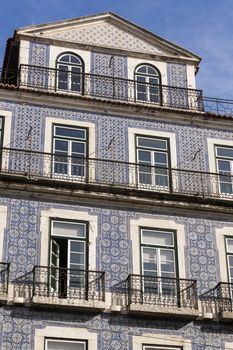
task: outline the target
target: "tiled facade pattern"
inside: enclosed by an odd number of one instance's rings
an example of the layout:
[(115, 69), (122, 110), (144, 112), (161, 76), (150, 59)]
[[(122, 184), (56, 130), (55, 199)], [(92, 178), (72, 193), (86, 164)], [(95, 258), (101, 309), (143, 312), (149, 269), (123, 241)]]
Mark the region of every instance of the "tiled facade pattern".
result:
[[(6, 197), (0, 197), (0, 206), (7, 206), (7, 226), (4, 232), (0, 232), (3, 237), (3, 261), (11, 262), (10, 273), (10, 282), (15, 282), (32, 270), (34, 266), (40, 264), (41, 250), (41, 229), (40, 224), (41, 212), (51, 209), (62, 209), (77, 213), (85, 211), (90, 215), (97, 216), (98, 227), (96, 247), (96, 269), (106, 271), (106, 288), (107, 292), (133, 272), (132, 247), (131, 236), (140, 234), (136, 232), (130, 233), (130, 219), (149, 218), (155, 221), (162, 219), (183, 225), (185, 233), (185, 254), (186, 278), (198, 279), (198, 294), (202, 293), (213, 287), (220, 279), (218, 255), (216, 243), (216, 229), (226, 226), (232, 231), (233, 221), (224, 222), (220, 214), (214, 219), (208, 219), (208, 214), (184, 216), (153, 211), (147, 212), (137, 210), (109, 208), (100, 205), (96, 206), (59, 204), (53, 200), (47, 202)], [(156, 133), (156, 131), (173, 133), (176, 137), (177, 161), (177, 168), (208, 171), (209, 165), (207, 146), (207, 138), (227, 139), (232, 140), (233, 132), (226, 130), (214, 129), (156, 120), (147, 120), (141, 116), (134, 117), (120, 116), (116, 114), (87, 112), (78, 109), (58, 108), (0, 101), (0, 109), (12, 112), (12, 127), (9, 147), (29, 150), (44, 151), (46, 133), (45, 128), (46, 119), (51, 117), (69, 121), (94, 123), (96, 132), (95, 158), (129, 161), (128, 133), (130, 128)], [(224, 349), (224, 342), (233, 342), (233, 328), (231, 324), (223, 324), (205, 321), (188, 321), (148, 318), (129, 317), (125, 315), (80, 313), (76, 311), (67, 312), (49, 311), (8, 305), (0, 307), (0, 346), (4, 350), (33, 350), (36, 329), (43, 329), (47, 326), (68, 327), (84, 328), (98, 334), (97, 350), (134, 350), (131, 336), (138, 336), (149, 332), (148, 340), (155, 345), (159, 334), (175, 335), (190, 339), (192, 343), (192, 350), (205, 350)], [(92, 45), (158, 55), (166, 54), (164, 49), (121, 29), (114, 24), (101, 22), (86, 26), (41, 35), (49, 38)], [(127, 57), (97, 53), (90, 53), (90, 73), (110, 77), (115, 76), (128, 79)], [(49, 67), (50, 46), (32, 41), (29, 47), (29, 65)], [(187, 69), (185, 64), (168, 61), (167, 66), (168, 85), (187, 88)], [(107, 95), (112, 93), (112, 88), (108, 81)], [(41, 79), (29, 73), (28, 79)], [(123, 84), (118, 87), (127, 94)], [(98, 86), (93, 82), (92, 88), (97, 90)], [(44, 85), (48, 82), (45, 74)], [(183, 99), (186, 104), (186, 93)], [(176, 95), (168, 97), (176, 99)]]
[[(106, 272), (107, 290), (118, 282), (123, 280), (132, 270), (132, 256), (129, 226), (130, 218), (148, 217), (158, 219), (162, 217), (184, 225), (186, 234), (185, 250), (187, 259), (186, 263), (187, 277), (198, 279), (199, 292), (203, 292), (214, 286), (219, 281), (218, 260), (215, 232), (216, 228), (228, 225), (232, 229), (233, 223), (223, 223), (220, 217), (214, 221), (204, 217), (175, 217), (162, 215), (158, 212), (152, 213), (146, 213), (94, 207), (70, 206), (60, 204), (2, 198), (0, 203), (8, 207), (7, 227), (4, 233), (4, 261), (11, 261), (11, 278), (16, 279), (32, 269), (34, 265), (40, 263), (40, 240), (41, 234), (39, 224), (41, 210), (47, 210), (51, 208), (61, 208), (78, 211), (85, 210), (98, 217), (97, 258), (97, 268)], [(12, 111), (12, 135), (18, 135), (12, 138), (10, 146), (23, 149), (43, 150), (44, 145), (45, 121), (47, 117), (63, 118), (64, 123), (69, 120), (93, 122), (96, 126), (97, 157), (112, 158), (112, 153), (107, 147), (114, 136), (115, 158), (128, 161), (128, 131), (130, 127), (141, 129), (173, 132), (177, 139), (178, 161), (179, 167), (194, 169), (208, 169), (207, 136), (222, 139), (232, 138), (232, 133), (225, 130), (217, 130), (198, 127), (192, 127), (160, 121), (146, 121), (141, 118), (129, 118), (106, 114), (88, 113), (82, 111), (15, 104), (1, 101), (1, 109)], [(33, 348), (35, 328), (43, 328), (46, 324), (72, 326), (78, 327), (82, 326), (98, 333), (99, 349), (109, 350), (113, 348), (133, 350), (131, 336), (147, 332), (152, 334), (160, 333), (186, 336), (193, 340), (193, 350), (209, 350), (216, 345), (221, 350), (225, 341), (233, 341), (230, 330), (231, 326), (218, 326), (222, 331), (221, 335), (215, 331), (216, 326), (200, 322), (192, 323), (146, 320), (138, 320), (126, 317), (105, 315), (94, 316), (75, 314), (61, 314), (45, 312), (41, 313), (23, 308), (5, 307), (0, 309), (3, 329), (1, 338), (4, 345), (8, 345), (10, 350)], [(25, 136), (31, 128), (30, 144)], [(196, 151), (199, 156), (192, 160), (192, 156)]]
[(129, 51), (134, 51), (147, 53), (160, 54), (164, 53), (164, 49), (160, 48), (159, 45), (155, 47), (155, 46), (148, 42), (146, 42), (144, 38), (142, 39), (128, 32), (127, 33), (123, 30), (115, 25), (110, 23), (97, 23), (86, 26), (70, 29), (65, 30), (67, 31), (59, 31), (50, 33), (46, 33), (42, 36), (54, 39), (65, 41), (82, 43), (96, 46), (101, 47), (107, 46), (108, 47), (126, 50)]
[[(36, 265), (40, 263), (40, 245), (41, 235), (39, 223), (41, 210), (48, 210), (52, 207), (76, 212), (78, 217), (79, 210), (86, 211), (91, 215), (97, 215), (98, 219), (97, 254), (97, 269), (106, 271), (106, 279), (107, 289), (126, 278), (128, 274), (132, 272), (132, 256), (129, 223), (130, 219), (141, 218), (153, 218), (154, 220), (165, 219), (184, 224), (186, 239), (185, 245), (187, 273), (187, 278), (197, 278), (199, 283), (199, 292), (203, 292), (216, 284), (219, 279), (217, 251), (215, 240), (215, 229), (227, 224), (232, 229), (233, 223), (228, 223), (192, 217), (175, 217), (163, 215), (156, 213), (150, 214), (97, 207), (88, 207), (31, 201), (2, 198), (0, 204), (8, 206), (8, 214), (7, 227), (4, 233), (4, 261), (11, 261), (11, 278), (14, 280), (28, 272)], [(42, 328), (46, 325), (85, 327), (91, 331), (97, 331), (101, 345), (101, 349), (109, 350), (113, 348), (134, 349), (129, 346), (130, 335), (139, 335), (144, 332), (171, 334), (178, 334), (193, 339), (193, 349), (199, 349), (195, 344), (206, 346), (216, 345), (216, 339), (219, 345), (221, 340), (233, 339), (233, 336), (228, 335), (223, 332), (220, 339), (216, 335), (214, 339), (209, 334), (202, 331), (202, 327), (206, 327), (206, 324), (196, 323), (169, 322), (161, 321), (130, 319), (126, 317), (82, 315), (73, 313), (67, 315), (54, 312), (44, 312), (29, 311), (23, 308), (18, 309), (7, 307), (0, 309), (3, 327), (3, 345), (11, 345), (8, 350), (23, 349), (33, 342), (33, 336), (35, 328)], [(138, 235), (138, 231), (132, 234)], [(225, 325), (225, 329), (231, 328)]]

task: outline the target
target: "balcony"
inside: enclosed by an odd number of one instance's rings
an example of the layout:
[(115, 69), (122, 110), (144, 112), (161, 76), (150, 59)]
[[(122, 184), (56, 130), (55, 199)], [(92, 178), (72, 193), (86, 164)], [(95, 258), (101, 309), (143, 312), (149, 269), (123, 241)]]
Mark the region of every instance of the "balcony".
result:
[(139, 275), (129, 275), (126, 281), (127, 301), (127, 308), (129, 313), (132, 314), (151, 315), (179, 317), (190, 318), (194, 318), (198, 317), (197, 289), (195, 280), (180, 279), (161, 277), (155, 277)]
[(89, 158), (84, 158), (24, 150), (3, 148), (1, 150), (1, 165), (0, 178), (9, 180), (10, 179), (24, 183), (31, 183), (35, 185), (44, 185), (52, 187), (61, 188), (65, 187), (75, 189), (93, 190), (103, 193), (111, 193), (128, 194), (143, 197), (153, 197), (157, 195), (164, 198), (185, 199), (196, 201), (210, 200), (213, 199), (215, 204), (216, 199), (223, 200), (233, 200), (233, 176), (223, 174), (211, 173), (181, 169), (177, 169), (153, 166), (117, 161)]
[(5, 304), (7, 302), (8, 296), (9, 275), (9, 270), (10, 264), (8, 263), (2, 263), (1, 261), (0, 266), (0, 302), (1, 304)]
[[(113, 77), (84, 73), (72, 74), (80, 83), (78, 87), (67, 89), (58, 86), (57, 80), (59, 75), (68, 72), (55, 69), (44, 67), (28, 65), (20, 65), (19, 70), (4, 69), (0, 70), (0, 83), (6, 86), (12, 86), (19, 88), (35, 91), (49, 93), (63, 94), (63, 96), (84, 97), (100, 99), (110, 101), (129, 103), (139, 105), (143, 105), (154, 106), (184, 110), (197, 111), (220, 115), (233, 116), (233, 100), (229, 99), (225, 99), (208, 97), (204, 97), (201, 90), (181, 88), (173, 86), (157, 85), (140, 82), (140, 85), (137, 81)], [(143, 98), (138, 93), (139, 88), (143, 91), (156, 91), (156, 96), (149, 98), (147, 93), (147, 98)], [(72, 78), (69, 73), (68, 79)]]
[(202, 309), (203, 317), (206, 318), (223, 321), (233, 321), (233, 284), (230, 283), (220, 282), (212, 289), (201, 295), (200, 298)]
[(33, 306), (70, 308), (71, 307), (81, 310), (87, 310), (91, 312), (96, 312), (104, 310), (105, 306), (105, 276), (104, 272), (71, 269), (40, 266), (35, 266), (32, 272), (22, 278), (22, 281), (15, 284), (14, 302), (29, 304)]
[(29, 65), (20, 65), (18, 72), (10, 71), (2, 71), (2, 84), (12, 84), (24, 89), (42, 92), (47, 92), (72, 96), (75, 97), (85, 97), (111, 101), (157, 106), (168, 108), (197, 111), (203, 111), (202, 90), (191, 89), (162, 85), (158, 85), (147, 83), (116, 77), (83, 73), (77, 73), (64, 71), (56, 69)]

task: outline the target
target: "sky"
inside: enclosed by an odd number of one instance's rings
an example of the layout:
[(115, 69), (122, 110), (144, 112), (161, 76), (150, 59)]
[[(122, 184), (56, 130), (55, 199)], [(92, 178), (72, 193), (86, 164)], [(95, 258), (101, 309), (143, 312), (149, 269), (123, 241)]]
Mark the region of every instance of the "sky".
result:
[(1, 7), (0, 18), (0, 62), (2, 62), (7, 38), (11, 37), (15, 29), (21, 27), (36, 24), (51, 22), (59, 20), (94, 14), (100, 12), (106, 12), (110, 11), (115, 13), (197, 54), (202, 57), (200, 68), (197, 78), (197, 88), (202, 89), (205, 96), (233, 99), (233, 5), (233, 0), (0, 0)]

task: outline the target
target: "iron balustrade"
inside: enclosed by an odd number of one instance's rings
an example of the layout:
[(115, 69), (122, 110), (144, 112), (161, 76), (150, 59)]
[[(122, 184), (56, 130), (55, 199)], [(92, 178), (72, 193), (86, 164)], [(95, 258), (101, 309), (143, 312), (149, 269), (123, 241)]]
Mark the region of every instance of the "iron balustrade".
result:
[(34, 90), (56, 92), (69, 94), (95, 97), (109, 100), (148, 104), (151, 105), (157, 105), (179, 109), (198, 110), (203, 111), (202, 91), (200, 90), (163, 85), (159, 85), (136, 81), (113, 76), (108, 76), (84, 73), (79, 73), (69, 72), (58, 69), (29, 65), (20, 65), (18, 76), (18, 83), (20, 87), (29, 88)]
[[(228, 199), (233, 199), (233, 176), (219, 173), (213, 173), (183, 169), (178, 169), (138, 164), (119, 161), (107, 160), (92, 158), (85, 158), (25, 150), (5, 148), (0, 148), (1, 165), (0, 174), (5, 174), (14, 176), (19, 175), (32, 179), (47, 179), (51, 181), (55, 184), (56, 182), (71, 183), (75, 186), (81, 184), (101, 185), (106, 187), (124, 189), (146, 191), (169, 194), (175, 194), (186, 195), (194, 197)], [(232, 189), (231, 191), (228, 184), (232, 184)]]
[(73, 269), (64, 268), (60, 268), (41, 266), (35, 266), (33, 270), (33, 284), (32, 295), (34, 296), (41, 297), (71, 299), (88, 300), (105, 301), (105, 272)]
[(8, 291), (9, 279), (9, 270), (10, 264), (8, 263), (2, 263), (1, 261), (0, 266), (0, 296), (5, 295), (7, 295)]
[(128, 301), (128, 305), (132, 304), (149, 305), (165, 307), (186, 307), (192, 309), (197, 309), (197, 288), (195, 280), (182, 279), (163, 277), (156, 277), (141, 275), (129, 275), (127, 279)]
[(233, 100), (229, 99), (224, 99), (207, 97), (203, 97), (203, 101), (204, 111), (218, 115), (220, 115), (233, 116)]
[(219, 282), (214, 288), (201, 295), (200, 298), (202, 305), (203, 309), (213, 313), (216, 317), (218, 313), (225, 312), (233, 312), (233, 284), (231, 283), (223, 282)]
[[(0, 83), (7, 85), (13, 85), (16, 87), (28, 88), (34, 90), (65, 93), (73, 96), (78, 95), (89, 96), (111, 100), (139, 103), (158, 105), (166, 107), (171, 107), (179, 109), (201, 111), (218, 115), (222, 115), (233, 116), (233, 99), (228, 99), (207, 97), (203, 96), (202, 90), (189, 89), (172, 86), (150, 84), (122, 78), (84, 73), (79, 73), (69, 72), (51, 68), (29, 65), (20, 65), (19, 69), (0, 69)], [(68, 74), (68, 78), (71, 78), (71, 74), (79, 79), (79, 84), (73, 84), (73, 90), (64, 88), (59, 88), (57, 81), (59, 73)], [(137, 95), (137, 86), (145, 92), (146, 100)], [(149, 90), (157, 92), (150, 98)]]

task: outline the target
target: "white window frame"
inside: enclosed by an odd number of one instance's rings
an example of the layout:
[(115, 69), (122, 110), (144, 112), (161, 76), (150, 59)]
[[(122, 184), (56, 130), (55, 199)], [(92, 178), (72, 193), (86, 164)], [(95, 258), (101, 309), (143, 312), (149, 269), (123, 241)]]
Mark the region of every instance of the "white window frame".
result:
[[(77, 94), (82, 94), (83, 88), (83, 81), (84, 67), (84, 63), (82, 58), (78, 55), (72, 52), (64, 52), (64, 53), (60, 55), (57, 59), (56, 65), (57, 73), (57, 85), (56, 87), (59, 92), (67, 92)], [(80, 86), (80, 90), (72, 90), (72, 75), (73, 73), (71, 69), (75, 67), (80, 68), (80, 72), (76, 74), (80, 74), (80, 81), (81, 79)], [(63, 71), (60, 68), (61, 65), (66, 66), (68, 70), (63, 72), (68, 74), (67, 81), (67, 89), (62, 89), (58, 87), (59, 85), (59, 71)], [(80, 62), (81, 63), (77, 64), (70, 62), (62, 62), (61, 60), (63, 56), (69, 56), (70, 59), (72, 56), (79, 60)]]
[[(143, 187), (155, 189), (155, 188), (167, 190), (169, 191), (170, 185), (169, 169), (170, 165), (170, 148), (169, 139), (164, 139), (156, 137), (150, 137), (143, 135), (136, 135), (136, 149), (137, 153), (136, 162), (138, 165), (137, 169), (138, 175), (138, 183), (140, 187)], [(156, 176), (160, 176), (157, 174), (155, 169), (156, 167), (154, 159), (155, 153), (161, 153), (166, 155), (167, 164), (165, 169), (167, 169), (167, 173), (166, 175), (162, 174), (162, 176), (166, 176), (167, 178), (167, 185), (160, 185), (156, 183)], [(147, 165), (139, 162), (139, 152), (141, 151), (150, 152), (151, 164), (147, 163), (150, 168), (151, 172), (151, 184), (148, 184), (140, 181), (140, 173), (141, 175), (140, 166), (147, 168), (146, 167)], [(161, 141), (167, 142), (166, 143), (167, 148), (165, 150), (161, 149), (149, 148), (150, 147), (139, 146), (138, 141), (139, 138), (145, 139), (149, 139)], [(162, 164), (156, 166), (163, 168)]]
[(219, 265), (220, 273), (220, 282), (224, 282), (228, 283), (229, 281), (229, 275), (227, 259), (226, 242), (226, 238), (232, 239), (233, 241), (233, 224), (231, 223), (226, 223), (224, 227), (220, 228), (216, 227), (216, 242), (218, 254), (218, 261), (222, 261)]
[(179, 247), (179, 251), (176, 252), (180, 254), (177, 258), (177, 263), (179, 274), (179, 278), (186, 279), (186, 265), (185, 252), (186, 240), (185, 229), (184, 224), (177, 224), (176, 220), (171, 220), (171, 218), (162, 217), (160, 216), (152, 215), (148, 217), (141, 217), (137, 219), (130, 219), (130, 231), (132, 246), (132, 251), (133, 269), (132, 273), (137, 275), (141, 275), (141, 266), (140, 251), (141, 249), (140, 236), (138, 233), (141, 227), (155, 227), (158, 229), (176, 232), (176, 239), (177, 247)]
[[(87, 140), (88, 144), (87, 146), (88, 152), (86, 155), (87, 158), (95, 158), (96, 146), (96, 130), (95, 123), (85, 122), (77, 120), (78, 119), (69, 120), (57, 117), (47, 117), (45, 124), (45, 132), (44, 153), (52, 153), (53, 151), (53, 141), (53, 125), (59, 125), (63, 127), (70, 127), (87, 129), (88, 133), (88, 138)], [(95, 167), (93, 164), (89, 169), (88, 178), (90, 182), (95, 180)], [(51, 172), (50, 162), (45, 162), (44, 167), (44, 172), (49, 175)], [(56, 178), (56, 176), (53, 177)]]
[[(135, 85), (136, 87), (135, 92), (136, 96), (135, 97), (137, 101), (147, 102), (149, 103), (160, 104), (161, 102), (162, 95), (161, 86), (161, 74), (158, 68), (150, 64), (146, 63), (142, 63), (136, 67), (134, 75)], [(145, 88), (146, 100), (138, 98), (138, 85), (142, 84), (141, 85), (145, 84)], [(150, 78), (153, 79), (157, 80), (157, 83), (154, 85), (158, 88), (158, 93), (156, 94), (152, 94), (150, 91)], [(148, 72), (148, 68), (152, 68), (158, 74), (154, 74), (138, 72), (138, 68), (139, 69), (145, 66)], [(151, 101), (151, 96), (154, 96), (152, 95), (156, 96), (158, 97), (158, 101)], [(141, 82), (136, 79), (139, 77), (143, 77), (145, 80), (145, 82)]]
[[(76, 179), (81, 181), (85, 181), (86, 176), (87, 172), (87, 162), (86, 160), (87, 156), (87, 152), (88, 144), (87, 146), (88, 138), (88, 130), (85, 128), (80, 128), (68, 126), (54, 124), (53, 127), (53, 150), (54, 158), (56, 157), (56, 153), (55, 145), (56, 141), (62, 141), (67, 142), (68, 147), (67, 156), (64, 155), (64, 157), (67, 157), (67, 163), (64, 163), (67, 167), (67, 171), (68, 172), (64, 173), (55, 172), (55, 163), (59, 163), (59, 160), (55, 162), (55, 159), (53, 159), (53, 177), (57, 177), (60, 178), (60, 177), (74, 180)], [(83, 169), (83, 175), (78, 175), (72, 174), (72, 164), (73, 166), (72, 159), (72, 144), (73, 142), (77, 142), (84, 145)], [(56, 135), (56, 128), (60, 128), (59, 127), (64, 129), (81, 130), (85, 132), (85, 139), (81, 139), (70, 137)], [(61, 163), (63, 163), (61, 160), (60, 164)], [(82, 159), (82, 157), (79, 158)]]
[(45, 341), (45, 350), (49, 350), (48, 346), (48, 342), (51, 341), (53, 341), (59, 343), (66, 343), (79, 344), (83, 344), (84, 346), (83, 350), (86, 350), (87, 348), (88, 342), (84, 340), (79, 340), (81, 341), (75, 340), (68, 340), (56, 338), (46, 338)]
[[(87, 239), (89, 238), (88, 227), (88, 223), (86, 222), (73, 221), (61, 220), (53, 220), (52, 218), (51, 223), (50, 246), (50, 252), (49, 250), (50, 260), (50, 266), (48, 267), (52, 267), (52, 241), (54, 241), (59, 247), (59, 251), (60, 249), (60, 244), (55, 240), (63, 237), (67, 242), (67, 258), (66, 267), (62, 267), (63, 270), (67, 269), (67, 290), (72, 290), (73, 288), (70, 287), (70, 281), (72, 274), (72, 270), (70, 266), (71, 253), (71, 246), (72, 242), (82, 242), (84, 246), (84, 264), (83, 271), (87, 271), (89, 268), (87, 260), (87, 256), (89, 255), (87, 250), (88, 248), (88, 243)], [(56, 235), (57, 234), (53, 233), (54, 227), (54, 222), (66, 223), (79, 224), (83, 225), (85, 228), (85, 236), (83, 237), (76, 237), (65, 235), (60, 235), (56, 236)], [(56, 271), (55, 269), (55, 275), (51, 274), (50, 275), (50, 288), (52, 288), (52, 284), (51, 280), (52, 276), (56, 281), (56, 289), (53, 291), (58, 294), (59, 292), (59, 268), (58, 266)], [(85, 285), (81, 287), (75, 287), (74, 286), (74, 290), (79, 289), (86, 288)], [(58, 257), (58, 262), (60, 259), (60, 254), (62, 254), (62, 252), (61, 251)], [(81, 278), (85, 278), (85, 274), (84, 277), (79, 277)]]
[(181, 350), (183, 349), (179, 346), (180, 347), (174, 346), (175, 347), (171, 346), (173, 347), (167, 346), (162, 346), (147, 344), (143, 344), (143, 346), (142, 350), (149, 350), (147, 349), (152, 350), (150, 349), (157, 350)]
[(96, 271), (96, 242), (98, 231), (98, 219), (97, 215), (91, 215), (86, 211), (72, 210), (53, 208), (41, 211), (41, 219), (40, 223), (41, 237), (41, 249), (40, 266), (49, 266), (49, 260), (48, 254), (44, 253), (48, 251), (50, 242), (50, 220), (56, 221), (56, 220), (64, 222), (67, 220), (77, 222), (87, 222), (89, 229), (89, 241), (88, 245), (89, 255), (89, 264), (88, 269)]
[[(218, 160), (220, 160), (225, 161), (230, 163), (230, 175), (232, 180), (231, 185), (232, 192), (228, 194), (231, 196), (233, 195), (233, 157), (232, 159), (221, 157), (217, 155), (217, 148), (228, 149), (229, 149), (233, 150), (233, 147), (228, 147), (220, 145), (215, 145), (215, 153), (216, 165), (217, 173), (221, 173), (221, 171), (219, 169), (219, 165)], [(227, 192), (222, 192), (220, 183), (221, 185), (220, 176), (218, 179), (219, 195), (223, 194), (225, 195), (229, 193)], [(228, 176), (227, 174), (226, 176)]]
[(192, 350), (192, 342), (190, 339), (179, 336), (169, 334), (147, 333), (143, 333), (143, 335), (139, 336), (132, 336), (132, 338), (133, 350), (144, 350), (142, 346), (149, 346), (153, 347), (153, 345), (156, 350), (162, 349), (163, 350), (171, 350), (169, 349), (175, 350), (179, 349), (180, 350)]
[[(136, 164), (136, 160), (137, 160), (136, 152), (135, 139), (136, 135), (138, 135), (148, 137), (148, 136), (157, 138), (158, 139), (162, 138), (163, 139), (167, 139), (169, 140), (170, 148), (169, 155), (170, 153), (170, 164), (171, 168), (177, 168), (177, 162), (176, 135), (174, 132), (172, 133), (151, 129), (133, 128), (129, 128), (128, 131), (129, 162), (134, 164)], [(129, 175), (129, 183), (132, 185), (137, 186), (137, 171), (136, 165), (134, 171), (131, 171)], [(179, 187), (178, 186), (178, 179), (174, 178), (172, 180), (172, 185), (174, 190)], [(138, 188), (143, 189), (143, 184)]]
[[(209, 171), (212, 173), (218, 174), (218, 170), (217, 166), (215, 148), (217, 146), (225, 148), (233, 148), (233, 143), (232, 138), (226, 139), (227, 138), (221, 139), (211, 138), (207, 138), (208, 153), (209, 163)], [(213, 194), (219, 195), (221, 198), (221, 195), (218, 178), (217, 177), (217, 181), (214, 181), (213, 185), (211, 187), (212, 192), (213, 190)], [(227, 199), (227, 195), (223, 194), (224, 199)], [(233, 195), (231, 195), (233, 194), (229, 195), (229, 198), (232, 199)]]
[(58, 338), (62, 340), (67, 340), (71, 339), (74, 341), (86, 340), (88, 344), (88, 350), (96, 350), (97, 348), (97, 333), (90, 331), (90, 332), (85, 328), (58, 326), (52, 326), (48, 325), (41, 329), (42, 328), (36, 328), (35, 331), (34, 345), (33, 349), (36, 350), (45, 350), (45, 339), (48, 338)]

